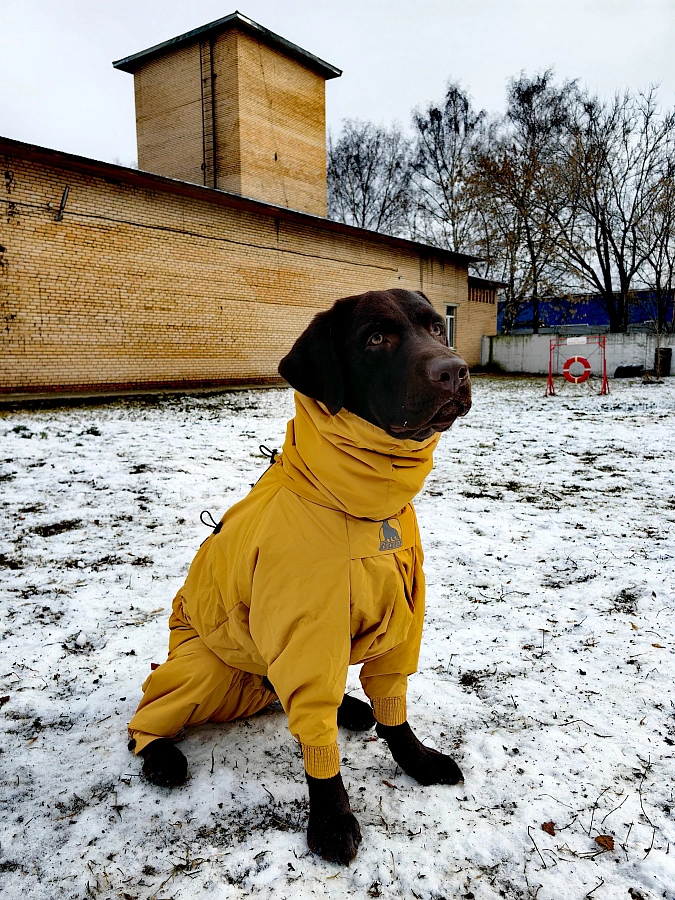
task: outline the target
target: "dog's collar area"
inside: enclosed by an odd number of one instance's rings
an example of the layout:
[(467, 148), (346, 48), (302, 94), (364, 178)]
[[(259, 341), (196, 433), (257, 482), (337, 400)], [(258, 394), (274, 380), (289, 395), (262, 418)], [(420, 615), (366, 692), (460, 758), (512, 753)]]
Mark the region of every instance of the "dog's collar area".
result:
[(301, 404), (304, 410), (310, 410), (311, 405), (315, 405), (325, 418), (327, 423), (322, 423), (314, 412), (313, 418), (320, 430), (328, 430), (330, 425), (335, 435), (365, 450), (389, 456), (404, 456), (426, 449), (427, 444), (434, 442), (433, 450), (438, 439), (438, 434), (426, 439), (423, 447), (420, 441), (391, 434), (381, 426), (343, 407), (337, 414), (333, 415), (323, 403), (296, 392), (296, 412)]
[(296, 415), (289, 423), (282, 454), (284, 484), (294, 493), (320, 505), (346, 513), (356, 518), (382, 521), (392, 517), (405, 507), (419, 492), (433, 464), (433, 453), (439, 438), (438, 433), (422, 442), (394, 438), (378, 427), (344, 409), (334, 416), (320, 402), (296, 392)]

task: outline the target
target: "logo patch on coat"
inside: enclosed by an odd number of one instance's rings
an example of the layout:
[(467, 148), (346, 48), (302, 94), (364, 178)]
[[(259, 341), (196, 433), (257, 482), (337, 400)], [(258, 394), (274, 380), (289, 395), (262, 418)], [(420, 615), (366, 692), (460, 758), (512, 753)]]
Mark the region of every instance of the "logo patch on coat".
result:
[(381, 524), (380, 533), (380, 542), (379, 551), (386, 551), (401, 548), (403, 543), (401, 535), (401, 526), (398, 519), (392, 520), (383, 520)]

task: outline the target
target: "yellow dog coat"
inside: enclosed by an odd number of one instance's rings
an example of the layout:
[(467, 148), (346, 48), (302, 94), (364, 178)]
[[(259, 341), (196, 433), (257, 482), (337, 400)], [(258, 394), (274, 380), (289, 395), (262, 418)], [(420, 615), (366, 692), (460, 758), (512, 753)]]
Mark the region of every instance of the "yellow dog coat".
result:
[(143, 699), (129, 727), (138, 752), (157, 736), (174, 736), (186, 725), (228, 720), (253, 713), (276, 698), (262, 682), (267, 675), (288, 717), (290, 731), (302, 745), (306, 771), (314, 777), (329, 778), (339, 771), (336, 715), (343, 697), (349, 664), (361, 664), (360, 679), (378, 721), (391, 726), (405, 722), (407, 678), (417, 667), (424, 612), (423, 554), (412, 500), (432, 468), (432, 454), (440, 436), (420, 442), (392, 438), (380, 428), (343, 409), (333, 417), (322, 404), (296, 392), (296, 416), (289, 422), (282, 454), (244, 499), (231, 508), (198, 552), (173, 606), (169, 659), (146, 680)]

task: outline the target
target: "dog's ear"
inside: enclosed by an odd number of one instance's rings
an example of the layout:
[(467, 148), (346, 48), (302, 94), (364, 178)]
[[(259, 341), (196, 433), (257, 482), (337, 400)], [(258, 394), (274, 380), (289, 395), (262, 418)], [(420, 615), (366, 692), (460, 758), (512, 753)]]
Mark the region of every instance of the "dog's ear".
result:
[(301, 393), (323, 403), (334, 416), (344, 405), (344, 381), (334, 345), (332, 323), (334, 310), (328, 310), (315, 316), (311, 323), (295, 342), (291, 350), (281, 361), (278, 367), (279, 374), (295, 389)]

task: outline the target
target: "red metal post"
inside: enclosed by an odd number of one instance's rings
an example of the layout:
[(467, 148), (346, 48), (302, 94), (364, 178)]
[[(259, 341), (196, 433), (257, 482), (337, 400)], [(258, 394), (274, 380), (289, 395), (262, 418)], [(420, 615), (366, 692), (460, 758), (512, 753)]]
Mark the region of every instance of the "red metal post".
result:
[(606, 356), (606, 336), (600, 336), (598, 341), (602, 349), (602, 367), (603, 365), (602, 382), (600, 395), (607, 395), (610, 393), (607, 375)]
[(555, 388), (553, 378), (553, 351), (556, 344), (556, 339), (550, 339), (549, 358), (549, 370), (545, 396), (555, 396)]

